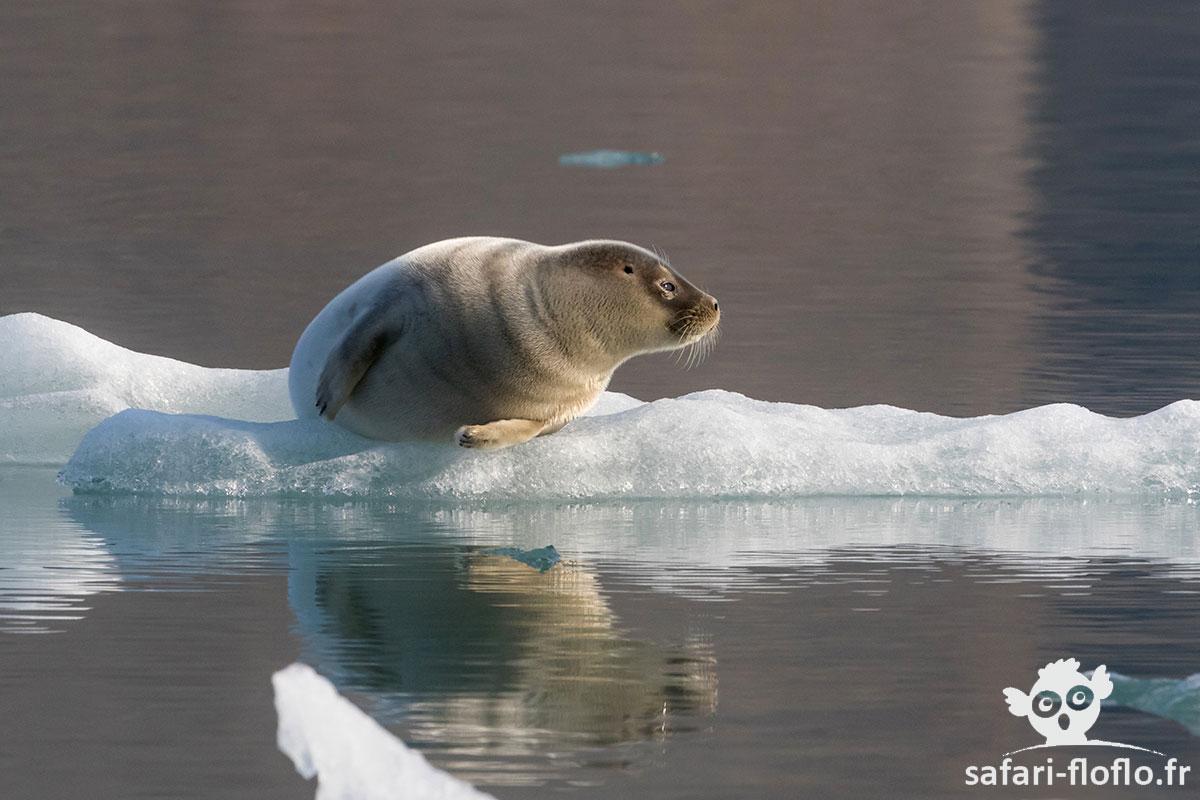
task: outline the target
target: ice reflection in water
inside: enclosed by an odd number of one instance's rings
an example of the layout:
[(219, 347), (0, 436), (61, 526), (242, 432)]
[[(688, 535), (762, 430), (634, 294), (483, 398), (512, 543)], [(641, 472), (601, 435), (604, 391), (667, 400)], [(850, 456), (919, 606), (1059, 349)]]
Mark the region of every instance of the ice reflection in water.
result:
[[(102, 538), (80, 525), (66, 524), (56, 515), (57, 496), (62, 493), (53, 484), (53, 471), (0, 469), (0, 552), (0, 633), (49, 633), (61, 631), (66, 624), (82, 619), (89, 609), (87, 598), (99, 592), (117, 590), (122, 584), (115, 563)], [(19, 496), (26, 502), (6, 502)]]

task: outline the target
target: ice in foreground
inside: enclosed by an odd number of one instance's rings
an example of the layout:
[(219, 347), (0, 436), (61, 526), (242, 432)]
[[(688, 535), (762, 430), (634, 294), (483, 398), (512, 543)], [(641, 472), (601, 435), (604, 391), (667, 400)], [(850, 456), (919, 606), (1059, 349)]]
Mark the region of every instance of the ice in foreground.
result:
[(1109, 702), (1128, 707), (1178, 722), (1194, 735), (1200, 736), (1200, 672), (1182, 679), (1162, 678), (1132, 678), (1113, 672), (1110, 676), (1114, 684), (1114, 692)]
[(409, 748), (354, 705), (339, 695), (333, 685), (306, 665), (296, 663), (274, 674), (272, 680), (278, 719), (277, 742), (280, 750), (291, 759), (298, 773), (307, 779), (318, 778), (317, 800), (491, 800), (490, 796), (477, 790), (467, 783), (431, 766), (421, 754)]
[(77, 491), (214, 496), (327, 496), (404, 498), (418, 500), (516, 500), (539, 501), (912, 495), (943, 496), (1195, 495), (1200, 492), (1200, 402), (1183, 400), (1141, 417), (1114, 420), (1072, 405), (1051, 405), (1000, 416), (953, 418), (883, 406), (831, 410), (787, 403), (768, 403), (717, 390), (646, 403), (608, 392), (591, 412), (557, 434), (499, 452), (477, 453), (446, 445), (385, 444), (357, 437), (321, 420), (262, 422), (290, 417), (285, 372), (209, 369), (125, 350), (69, 325), (29, 313), (0, 318), (0, 334), (9, 346), (0, 350), (0, 462), (61, 464), (77, 442), (61, 478)]

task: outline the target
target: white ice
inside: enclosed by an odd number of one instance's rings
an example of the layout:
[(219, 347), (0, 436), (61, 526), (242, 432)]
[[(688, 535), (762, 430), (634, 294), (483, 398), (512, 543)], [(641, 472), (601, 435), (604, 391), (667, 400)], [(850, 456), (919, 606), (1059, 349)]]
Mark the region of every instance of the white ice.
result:
[(303, 495), (453, 500), (593, 500), (650, 498), (776, 498), (821, 495), (860, 496), (967, 496), (1192, 495), (1200, 492), (1200, 402), (1183, 400), (1141, 417), (1114, 420), (1065, 403), (996, 416), (954, 418), (884, 406), (832, 410), (786, 403), (768, 403), (717, 390), (645, 403), (610, 392), (591, 413), (552, 436), (500, 452), (478, 453), (447, 446), (387, 444), (361, 439), (323, 421), (247, 422), (290, 417), (285, 373), (208, 369), (124, 350), (66, 324), (25, 313), (0, 319), (0, 333), (10, 345), (0, 353), (0, 461), (57, 463), (91, 424), (62, 473), (65, 484), (82, 491), (221, 496)]
[(286, 370), (258, 371), (227, 369), (210, 369), (167, 358), (129, 351), (71, 324), (28, 312), (0, 317), (0, 463), (60, 464), (67, 460), (85, 432), (105, 418), (129, 407), (169, 412), (208, 414), (261, 421), (293, 418), (286, 388)]
[(1200, 402), (1182, 401), (1137, 419), (1110, 419), (1071, 405), (1047, 406), (1003, 416), (957, 419), (881, 406), (836, 410), (752, 400), (730, 392), (711, 391), (641, 404), (626, 400), (627, 410), (579, 419), (558, 434), (499, 452), (475, 453), (448, 446), (379, 444), (350, 435), (320, 420), (266, 424), (128, 410), (109, 419), (87, 434), (62, 474), (66, 483), (79, 490), (241, 496), (298, 494), (445, 500), (483, 499), (538, 500), (886, 495), (1013, 496), (1100, 494), (1190, 494), (1200, 489)]
[(430, 765), (422, 755), (408, 747), (338, 693), (332, 684), (304, 664), (296, 663), (272, 675), (278, 718), (277, 742), (280, 750), (291, 759), (298, 773), (307, 779), (318, 777), (316, 800), (490, 800), (490, 796)]

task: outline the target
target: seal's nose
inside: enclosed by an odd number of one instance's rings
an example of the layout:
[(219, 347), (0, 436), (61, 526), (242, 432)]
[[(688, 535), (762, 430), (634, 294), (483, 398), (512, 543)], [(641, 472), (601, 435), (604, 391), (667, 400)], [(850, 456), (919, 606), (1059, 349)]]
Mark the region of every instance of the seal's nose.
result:
[(1070, 718), (1065, 712), (1058, 717), (1057, 722), (1061, 730), (1066, 731), (1070, 726)]

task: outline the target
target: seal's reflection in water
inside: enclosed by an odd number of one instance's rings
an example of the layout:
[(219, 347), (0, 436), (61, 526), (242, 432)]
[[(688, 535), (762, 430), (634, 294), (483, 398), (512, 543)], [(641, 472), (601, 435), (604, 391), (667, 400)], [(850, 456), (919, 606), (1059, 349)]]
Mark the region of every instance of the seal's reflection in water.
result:
[(588, 748), (657, 739), (702, 725), (716, 706), (716, 663), (706, 639), (695, 635), (660, 645), (624, 633), (604, 597), (596, 570), (581, 562), (562, 562), (544, 572), (480, 548), (425, 547), (416, 559), (401, 550), (373, 565), (352, 559), (323, 561), (314, 571), (296, 569), (291, 576), (313, 582), (294, 594), (299, 618), (316, 622), (306, 640), (317, 644), (319, 668), (334, 661), (334, 674), (345, 689), (370, 694), (373, 714), (386, 723), (399, 723), (408, 742), (442, 754), (438, 761), (462, 776), (494, 786), (547, 778), (548, 758), (560, 768), (586, 757)]
[(651, 641), (623, 630), (605, 597), (600, 577), (590, 562), (568, 559), (543, 572), (490, 550), (490, 545), (511, 544), (511, 531), (504, 525), (476, 526), (480, 518), (383, 504), (330, 504), (299, 502), (72, 496), (61, 501), (68, 517), (103, 539), (120, 575), (151, 581), (287, 569), (289, 602), (302, 645), (302, 657), (385, 725), (461, 777), (491, 785), (538, 783), (558, 777), (575, 764), (614, 758), (607, 746), (656, 741), (705, 725), (716, 707), (716, 663), (706, 637), (683, 629)]
[(597, 574), (583, 564), (560, 565), (542, 574), (504, 557), (482, 554), (468, 561), (467, 589), (518, 613), (511, 622), (523, 646), (517, 661), (516, 690), (496, 702), (488, 698), (457, 698), (449, 704), (457, 721), (477, 720), (475, 727), (483, 727), (486, 720), (497, 721), (515, 737), (522, 730), (538, 730), (571, 737), (582, 743), (612, 744), (646, 738), (696, 726), (696, 712), (713, 712), (716, 704), (716, 664), (705, 638), (690, 637), (677, 644), (660, 646), (623, 635), (601, 591)]

